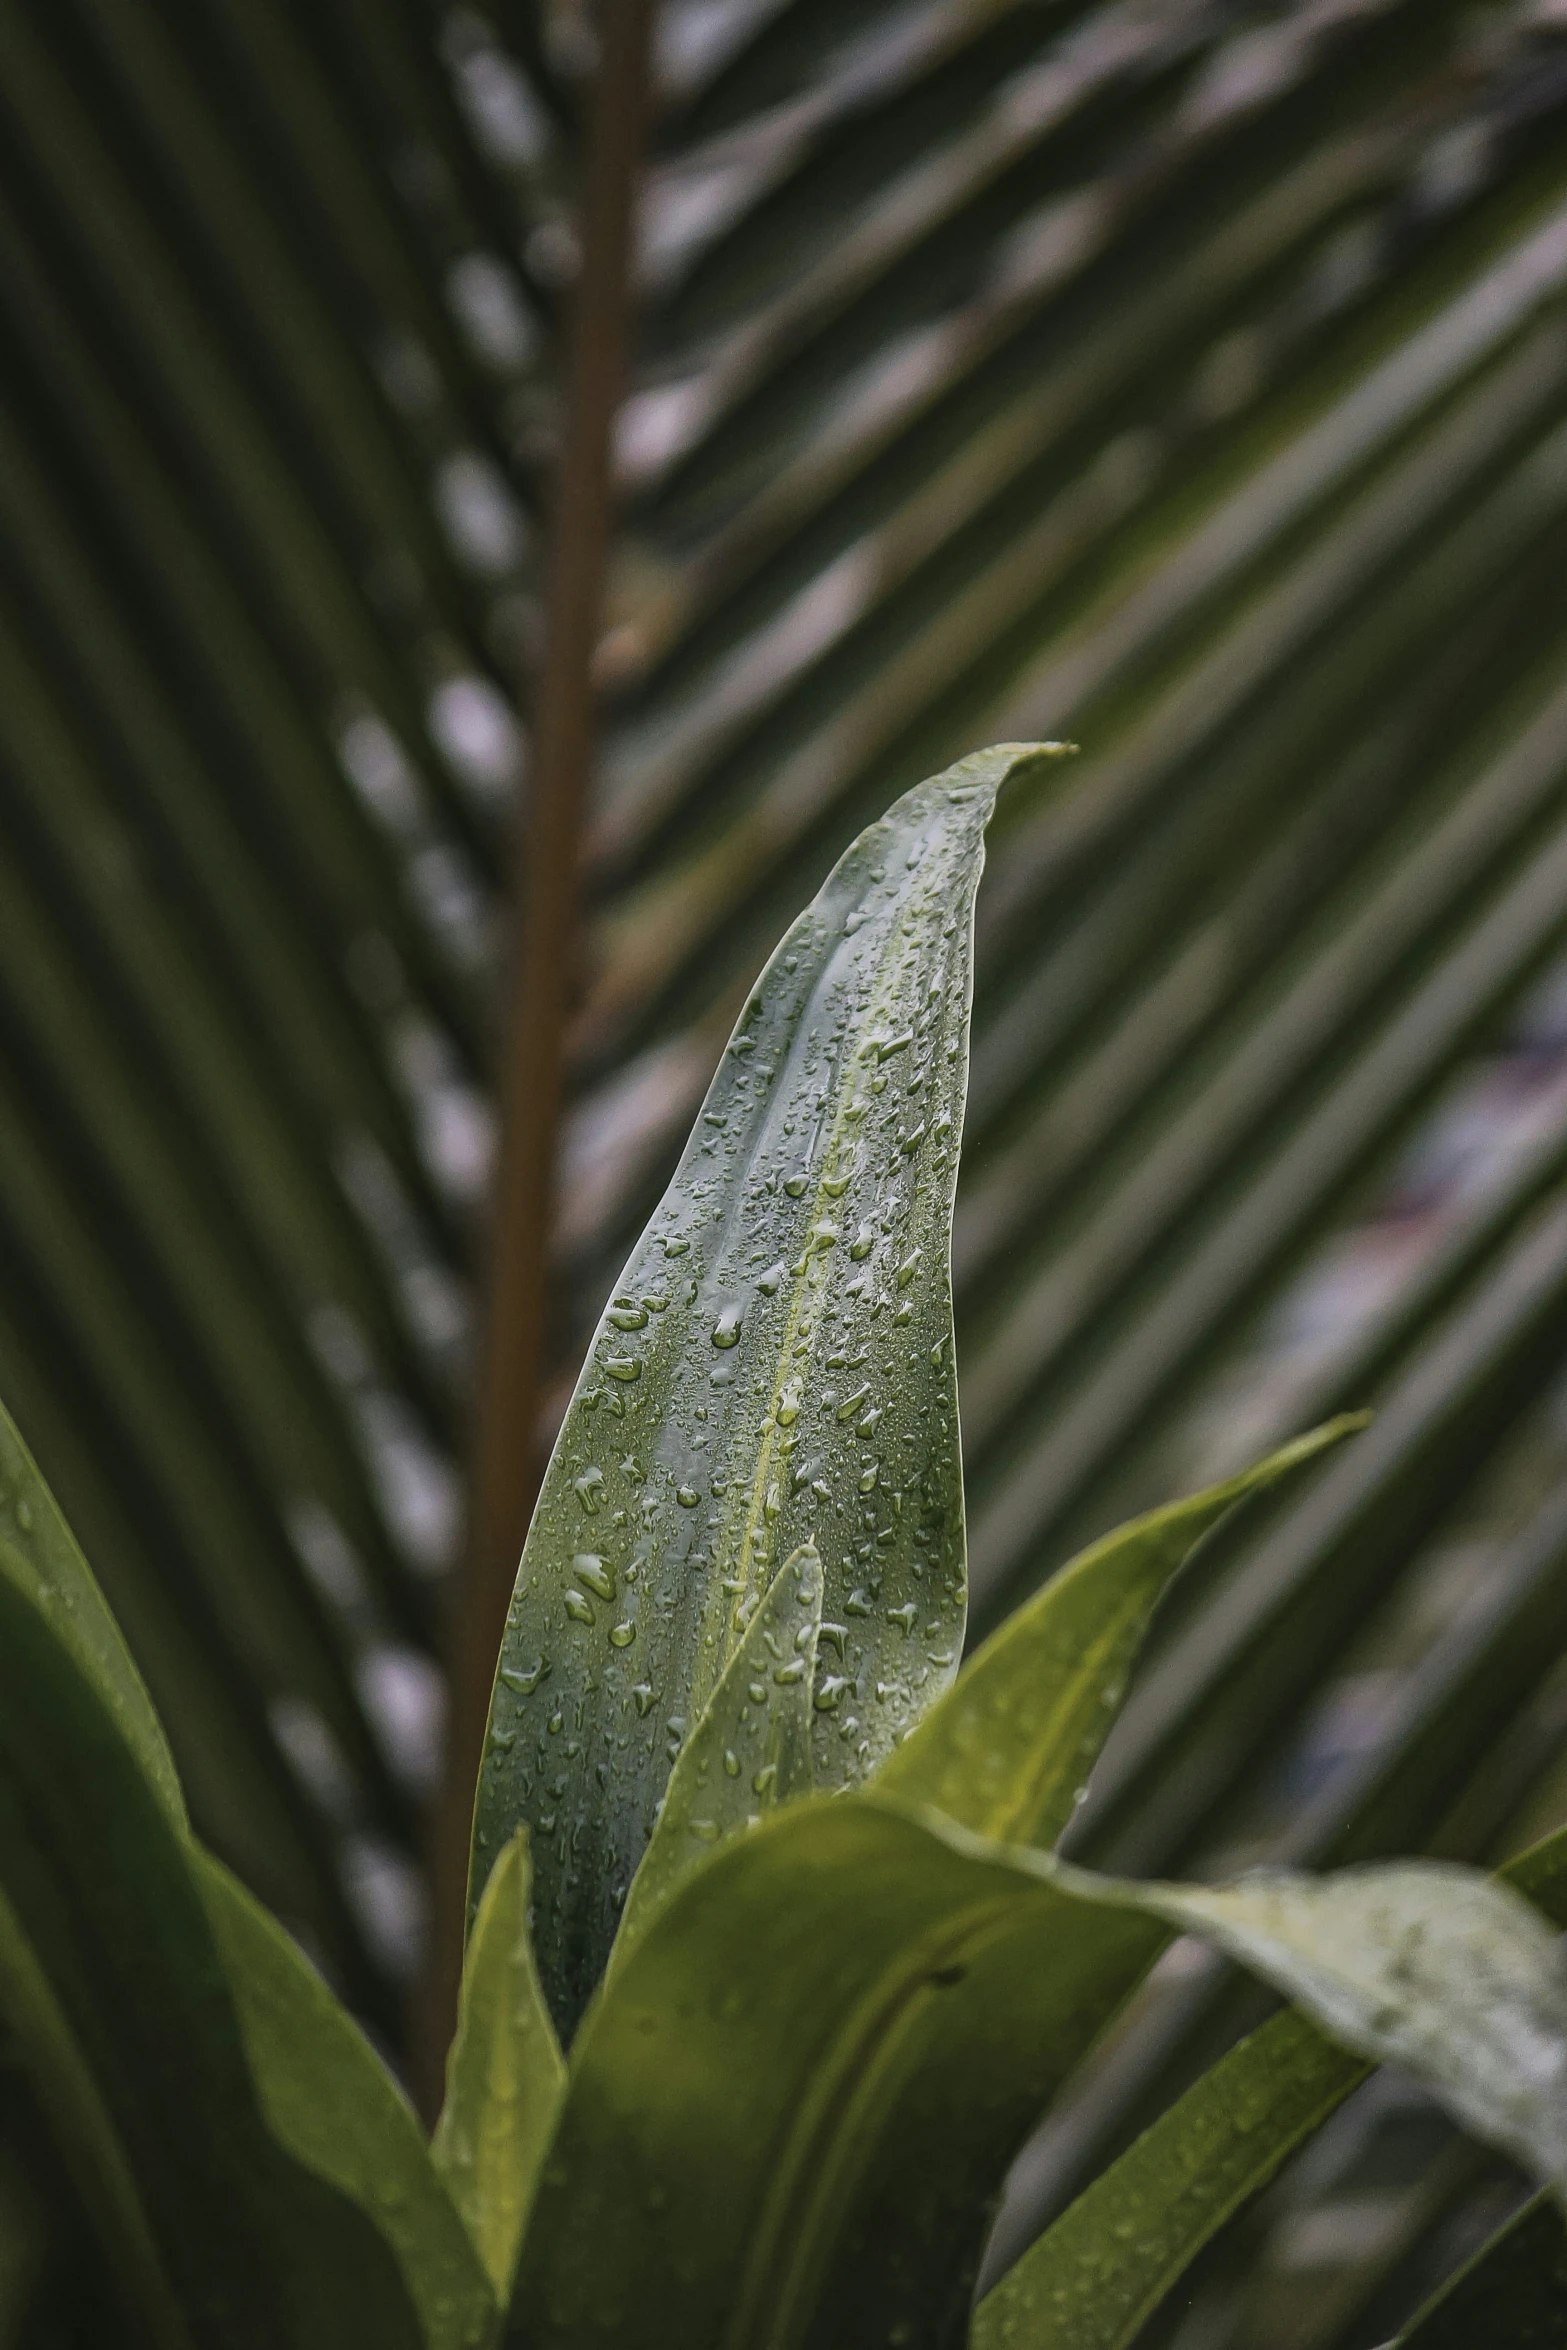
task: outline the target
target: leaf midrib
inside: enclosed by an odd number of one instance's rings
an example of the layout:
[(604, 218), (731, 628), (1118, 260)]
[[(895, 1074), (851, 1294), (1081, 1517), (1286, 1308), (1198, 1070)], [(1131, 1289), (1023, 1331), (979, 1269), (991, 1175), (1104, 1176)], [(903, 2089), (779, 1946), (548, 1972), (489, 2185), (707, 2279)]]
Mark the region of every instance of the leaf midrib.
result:
[[(894, 976), (899, 958), (900, 929), (895, 901), (862, 1016), (856, 1023), (856, 1039), (841, 1061), (832, 1121), (818, 1159), (820, 1168), (798, 1274), (791, 1273), (788, 1312), (778, 1347), (760, 1445), (742, 1513), (736, 1518), (736, 1568), (745, 1578), (742, 1606), (756, 1593), (755, 1542), (779, 1441), (778, 1406), (782, 1397), (806, 1299), (821, 1283), (814, 1270), (830, 1253), (810, 1248), (810, 1233), (835, 1204), (825, 1187), (827, 1171), (835, 1165), (849, 1123), (848, 1108), (854, 1097), (858, 1067), (876, 1023), (887, 1016), (898, 995)], [(703, 1705), (739, 1644), (733, 1593), (725, 1593), (715, 1577), (709, 1597), (705, 1630), (715, 1636), (699, 1643), (697, 1659), (717, 1659), (709, 1687), (692, 1686), (692, 1705)], [(810, 1008), (829, 983), (830, 955), (795, 1024), (795, 1036), (806, 1026)], [(777, 951), (776, 962), (795, 935), (793, 929)], [(983, 863), (982, 838), (977, 857)]]

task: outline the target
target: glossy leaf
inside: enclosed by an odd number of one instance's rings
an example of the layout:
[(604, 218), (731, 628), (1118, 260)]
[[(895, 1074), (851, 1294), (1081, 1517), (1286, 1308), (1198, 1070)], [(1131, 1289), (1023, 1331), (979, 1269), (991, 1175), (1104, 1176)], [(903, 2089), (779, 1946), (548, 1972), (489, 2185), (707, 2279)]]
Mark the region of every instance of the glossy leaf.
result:
[[(1204, 2073), (1027, 2249), (978, 2305), (973, 2332), (975, 2350), (1126, 2350), (1227, 2217), (1267, 2184), (1281, 2164), (1363, 2079), (1371, 2067), (1329, 2040), (1308, 2018), (1292, 2009), (1265, 2022)], [(1518, 1857), (1499, 1873), (1557, 1927), (1567, 1923), (1567, 1832), (1562, 1830)]]
[(610, 1963), (613, 1967), (685, 1876), (722, 1841), (755, 1823), (779, 1803), (813, 1791), (811, 1734), (823, 1591), (821, 1562), (813, 1546), (805, 1544), (785, 1561), (749, 1618), (737, 1647), (675, 1763), (652, 1837), (632, 1885)]
[(1365, 1425), (1365, 1415), (1348, 1415), (1287, 1445), (1239, 1476), (1138, 1518), (1111, 1533), (1062, 1569), (967, 1661), (956, 1683), (888, 1760), (877, 1778), (878, 1793), (928, 1805), (972, 1831), (1009, 1843), (1052, 1845), (1069, 1819), (1121, 1702), (1125, 1683), (1157, 1600), (1204, 1533), (1246, 1494), (1260, 1491)]
[(565, 2088), (565, 2066), (537, 1977), (529, 1925), (531, 1880), (526, 1833), (520, 1829), (490, 1875), (470, 1939), (462, 1982), (457, 2032), (447, 2059), (447, 2092), (430, 2150), (500, 2302), (507, 2298), (529, 2206)]
[(1529, 1902), (1506, 1886), (1450, 1864), (1407, 1862), (1373, 1865), (1320, 1878), (1260, 1870), (1228, 1887), (1134, 1886), (1063, 1867), (1062, 1881), (1087, 1898), (1123, 1903), (1200, 1935), (1304, 2007), (1331, 2035), (1359, 2053), (1399, 2063), (1425, 2083), (1460, 2121), (1567, 2196), (1567, 1988), (1558, 1961), (1555, 1937)]
[(476, 1811), (472, 1898), (518, 1823), (534, 1836), (539, 1967), (556, 2018), (569, 2030), (605, 1963), (616, 1919), (680, 1744), (734, 1652), (736, 1608), (765, 1589), (777, 1557), (814, 1538), (824, 1560), (826, 1620), (842, 1628), (830, 1702), (815, 1717), (815, 1768), (823, 1789), (863, 1779), (955, 1674), (967, 1603), (947, 1250), (966, 1082), (974, 898), (994, 796), (1009, 775), (1049, 761), (1053, 747), (1007, 745), (975, 755), (910, 792), (846, 852), (814, 901), (788, 931), (746, 1003), (673, 1182), (630, 1258), (601, 1321), (543, 1483), (506, 1628)]
[(264, 2123), (282, 2151), (360, 2208), (394, 2251), (429, 2350), (479, 2350), (494, 2322), (494, 2301), (471, 2243), (412, 2108), (360, 2030), (288, 1935), (222, 1865), (192, 1847), (190, 1857), (237, 2014), (247, 2063)]

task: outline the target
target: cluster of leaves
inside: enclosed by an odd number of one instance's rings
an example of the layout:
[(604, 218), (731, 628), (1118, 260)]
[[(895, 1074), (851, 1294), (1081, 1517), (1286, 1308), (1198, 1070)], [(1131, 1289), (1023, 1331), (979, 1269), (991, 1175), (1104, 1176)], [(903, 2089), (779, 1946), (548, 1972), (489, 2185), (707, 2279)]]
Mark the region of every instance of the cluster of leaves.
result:
[[(475, 1839), (477, 1901), (445, 2108), (430, 2148), (380, 2060), (293, 1944), (191, 1834), (163, 1733), (111, 1616), (20, 1442), (6, 1430), (0, 1563), (0, 1986), (31, 2082), (101, 2248), (125, 2320), (160, 2347), (372, 2340), (459, 2350), (484, 2344), (961, 2342), (994, 2196), (1019, 2138), (1178, 1931), (1202, 1934), (1292, 1995), (1333, 2037), (1291, 2010), (1235, 2049), (1082, 2197), (977, 2308), (976, 2344), (1126, 2345), (1225, 2217), (1383, 2056), (1397, 2057), (1558, 2194), (1567, 2190), (1567, 1997), (1544, 1912), (1567, 1917), (1567, 1838), (1514, 1865), (1515, 1891), (1467, 1871), (1404, 1863), (1321, 1880), (1276, 1873), (1217, 1890), (1096, 1877), (1055, 1856), (1157, 1600), (1192, 1548), (1238, 1500), (1299, 1468), (1358, 1424), (1336, 1422), (1226, 1483), (1138, 1520), (1083, 1553), (956, 1671), (964, 1584), (946, 1245), (965, 1078), (973, 894), (997, 786), (1042, 754), (1010, 747), (967, 760), (909, 795), (853, 848), (778, 951), (746, 1009), (681, 1169), (599, 1330), (525, 1553), (499, 1675)], [(1505, 2341), (1528, 2295), (1555, 2292), (1561, 2232), (1541, 2204), (1407, 2338)]]
[[(973, 1079), (955, 1241), (973, 1625), (981, 1632), (1100, 1529), (1355, 1403), (1377, 1404), (1373, 1434), (1259, 1503), (1208, 1545), (1072, 1828), (1074, 1855), (1120, 1870), (1198, 1873), (1243, 1845), (1323, 1866), (1404, 1850), (1497, 1857), (1561, 1748), (1567, 1528), (1559, 1447), (1517, 1461), (1563, 1363), (1567, 1096), (1540, 1087), (1522, 1149), (1421, 1216), (1437, 1240), (1370, 1318), (1281, 1374), (1274, 1327), (1302, 1267), (1566, 946), (1559, 574), (1564, 540), (1562, 28), (1530, 4), (956, 0), (662, 0), (635, 361), (589, 848), (592, 899), (559, 1245), (583, 1342), (659, 1189), (769, 942), (861, 824), (939, 756), (992, 735), (1076, 734), (1083, 758), (1003, 811), (978, 960)], [(354, 2009), (394, 2041), (419, 1934), (414, 1822), (438, 1745), (437, 1609), (456, 1531), (470, 1214), (485, 1174), (491, 957), (536, 618), (535, 481), (559, 396), (553, 318), (570, 270), (585, 18), (569, 0), (490, 10), (415, 0), (61, 0), (0, 30), (0, 306), (14, 354), (0, 424), (0, 1248), (0, 1387), (87, 1548), (159, 1709), (201, 1834), (317, 1951)], [(1076, 2133), (1025, 2233), (1131, 2139), (1245, 2017), (1234, 1995), (1191, 1972)], [(0, 2075), (0, 2307), (50, 2156)], [(625, 1763), (644, 1819), (713, 1659), (653, 1693)], [(549, 1928), (579, 1985), (636, 1845), (569, 1812), (604, 1912)], [(1405, 1665), (1325, 1780), (1319, 1708), (1368, 1645)], [(1450, 1590), (1456, 1540), (1476, 1565), (1462, 1618), (1401, 1650), (1386, 1629)], [(513, 1750), (516, 1801), (554, 1780), (530, 1705)], [(589, 1633), (575, 1618), (511, 1661), (519, 1676)], [(830, 1778), (857, 1702), (813, 1732)], [(1548, 1059), (1531, 1023), (1507, 1079)], [(576, 1583), (607, 1630), (630, 1612)]]

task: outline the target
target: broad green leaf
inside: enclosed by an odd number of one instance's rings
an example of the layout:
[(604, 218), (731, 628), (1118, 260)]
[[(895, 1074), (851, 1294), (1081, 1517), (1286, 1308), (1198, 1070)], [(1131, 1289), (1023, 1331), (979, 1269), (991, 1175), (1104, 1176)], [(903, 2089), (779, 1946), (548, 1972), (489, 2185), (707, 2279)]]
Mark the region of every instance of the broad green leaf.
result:
[(1166, 1939), (1153, 1919), (1076, 1901), (1037, 1870), (940, 1822), (854, 1795), (785, 1805), (690, 1874), (632, 1944), (588, 2011), (572, 2053), (567, 2097), (528, 2226), (507, 2328), (511, 2343), (704, 2345), (704, 2350), (850, 2349), (891, 2338), (918, 2347), (962, 2341), (987, 2216), (1012, 2155), (1063, 2078)]
[[(1282, 2162), (1360, 2082), (1370, 2066), (1329, 2041), (1308, 2018), (1292, 2010), (1272, 2018), (1226, 2054), (1151, 2125), (1018, 2260), (979, 2305), (972, 2333), (978, 2350), (1128, 2350), (1145, 2322), (1226, 2218), (1271, 2179)], [(1557, 1832), (1508, 1864), (1500, 1874), (1558, 1926), (1567, 1921), (1567, 1832)], [(1116, 2249), (1109, 2274), (1104, 2259), (1107, 2243)]]
[(431, 2146), (433, 2158), (501, 2302), (508, 2295), (526, 2216), (565, 2088), (565, 2066), (537, 1977), (528, 1919), (531, 1879), (526, 1832), (520, 1829), (489, 1876), (466, 1953), (456, 2035), (448, 2056), (446, 2096)]
[(160, 1803), (174, 1822), (184, 1824), (184, 1802), (167, 1742), (139, 1672), (77, 1544), (8, 1413), (0, 1403), (0, 1571), (49, 1614), (50, 1621), (108, 1706)]
[(1559, 2206), (1544, 2190), (1535, 2196), (1433, 2295), (1398, 2336), (1395, 2350), (1498, 2350), (1556, 2350), (1567, 2341), (1567, 2232)]
[(752, 1825), (777, 1803), (813, 1791), (811, 1726), (822, 1604), (822, 1563), (809, 1543), (787, 1558), (753, 1612), (736, 1649), (671, 1772), (666, 1795), (645, 1856), (634, 1878), (610, 1963), (619, 1964), (625, 1950), (691, 1868), (707, 1857), (718, 1842)]
[[(1521, 1897), (1462, 1870), (1410, 1864), (1317, 1881), (1278, 1878), (1221, 1890), (1099, 1881), (1036, 1850), (991, 1844), (928, 1812), (915, 1815), (869, 1796), (789, 1807), (695, 1871), (630, 1950), (588, 2013), (520, 2264), (508, 2338), (609, 2342), (643, 2305), (660, 2313), (652, 2338), (732, 2345), (848, 2344), (897, 2327), (912, 2345), (960, 2340), (982, 2225), (1020, 2135), (1160, 1945), (1158, 1938), (1103, 1936), (1091, 1913), (1193, 1930), (1331, 2015), (1336, 2032), (1413, 2065), (1489, 2137), (1541, 2159), (1549, 2149), (1551, 2088), (1567, 2047), (1549, 1929)], [(1300, 2133), (1363, 2069), (1338, 2055), (1325, 2080), (1312, 2079), (1309, 2038), (1293, 2019)], [(1252, 2049), (1247, 2083), (1255, 2122), (1266, 2120), (1265, 2070)], [(1231, 2209), (1246, 2185), (1229, 2153), (1216, 2204)], [(1153, 2266), (1181, 2258), (1178, 2240)]]
[[(196, 1851), (159, 1797), (94, 1677), (55, 1626), (56, 1609), (0, 1575), (0, 1892), (7, 1906), (12, 1954), (0, 1991), (40, 2099), (93, 2213), (114, 2181), (131, 2184), (161, 2271), (197, 2350), (328, 2350), (356, 2332), (393, 2350), (417, 2350), (421, 2331), (386, 2240), (353, 2203), (286, 2154), (263, 2120), (226, 1974), (201, 1897)], [(45, 2029), (22, 1995), (28, 1982), (47, 1984), (54, 2012)], [(152, 2293), (153, 2271), (125, 2266), (122, 2288)], [(155, 2340), (166, 2312), (157, 2299), (137, 2303)], [(127, 2206), (108, 2248), (136, 2233)]]
[(1330, 2035), (1363, 2055), (1399, 2063), (1424, 2082), (1465, 2126), (1512, 2156), (1567, 2198), (1567, 1991), (1553, 1934), (1532, 1904), (1512, 1888), (1450, 1863), (1403, 1862), (1372, 1865), (1319, 1878), (1261, 1870), (1226, 1888), (1188, 1887), (1103, 1880), (1060, 1863), (1060, 1882), (1088, 1899), (1103, 1899), (1143, 1911), (1201, 1936), (1303, 2006)]
[(876, 1781), (879, 1793), (928, 1805), (969, 1829), (1007, 1843), (1051, 1845), (1067, 1823), (1121, 1701), (1125, 1683), (1155, 1604), (1198, 1540), (1229, 1508), (1365, 1425), (1366, 1415), (1347, 1415), (1299, 1439), (1232, 1479), (1154, 1511), (1118, 1528), (1064, 1567), (967, 1661), (955, 1684), (886, 1762)]
[(972, 756), (909, 793), (851, 846), (773, 956), (742, 1012), (680, 1165), (605, 1310), (549, 1466), (521, 1562), (502, 1651), (476, 1810), (471, 1899), (519, 1823), (533, 1834), (539, 1969), (557, 2019), (569, 2030), (598, 1977), (676, 1753), (735, 1649), (736, 1605), (765, 1590), (776, 1559), (814, 1538), (825, 1565), (824, 1621), (835, 1626), (832, 1700), (815, 1716), (815, 1776), (824, 1789), (856, 1783), (881, 1760), (955, 1674), (967, 1607), (949, 1276), (949, 1233), (966, 1083), (973, 907), (989, 817), (1001, 782), (1052, 757), (1052, 746), (1005, 746)]
[(260, 2111), (276, 2143), (291, 2157), (361, 2208), (393, 2249), (430, 2350), (477, 2350), (494, 2321), (494, 2302), (465, 2228), (407, 2100), (359, 2029), (288, 1935), (221, 1863), (192, 1847), (200, 1892), (233, 1999)]

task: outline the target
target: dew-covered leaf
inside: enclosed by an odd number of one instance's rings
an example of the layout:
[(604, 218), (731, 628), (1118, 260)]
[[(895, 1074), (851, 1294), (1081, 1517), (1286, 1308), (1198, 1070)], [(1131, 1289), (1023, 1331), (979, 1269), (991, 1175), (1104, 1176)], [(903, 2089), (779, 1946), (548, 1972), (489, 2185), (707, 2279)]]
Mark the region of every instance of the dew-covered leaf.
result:
[(1085, 1896), (1143, 1910), (1216, 1945), (1305, 2009), (1332, 2037), (1368, 2058), (1399, 2063), (1425, 2083), (1463, 2125), (1512, 2156), (1560, 2196), (1567, 2196), (1567, 1981), (1552, 1930), (1520, 1892), (1462, 1867), (1433, 1862), (1375, 1864), (1318, 1878), (1263, 1870), (1223, 1888), (1113, 1882), (1062, 1865), (1058, 1881)]
[(1197, 2252), (1365, 2076), (1366, 2064), (1329, 2043), (1305, 2017), (1287, 2010), (1238, 2043), (1087, 2188), (978, 2303), (971, 2335), (973, 2350), (1128, 2350)]
[(824, 1666), (814, 1724), (816, 1783), (825, 1790), (863, 1780), (954, 1676), (964, 1631), (966, 1585), (948, 1245), (967, 1075), (974, 899), (995, 792), (1010, 774), (1050, 758), (1054, 747), (1009, 745), (976, 754), (910, 792), (853, 843), (777, 950), (743, 1009), (677, 1171), (606, 1307), (552, 1458), (521, 1562), (504, 1641), (477, 1801), (471, 1899), (517, 1825), (533, 1835), (539, 1970), (557, 2020), (569, 2031), (599, 1975), (678, 1747), (734, 1652), (736, 1603), (764, 1591), (778, 1559), (813, 1538), (824, 1562)]
[[(1161, 1945), (1163, 1926), (1201, 1934), (1307, 2004), (1364, 2053), (1409, 2064), (1486, 2136), (1544, 2167), (1567, 2044), (1550, 1927), (1516, 1892), (1458, 1868), (1406, 1863), (1315, 1880), (1274, 1876), (1221, 1890), (1098, 1879), (1035, 1849), (1001, 1846), (870, 1793), (789, 1808), (694, 1871), (638, 1939), (589, 2012), (520, 2268), (507, 2338), (610, 2343), (644, 2306), (660, 2313), (652, 2338), (845, 2348), (880, 2332), (931, 2350), (955, 2340), (987, 2216), (1018, 2138)], [(1299, 2041), (1292, 2136), (1303, 2135), (1362, 2069), (1330, 2048), (1315, 2068), (1310, 2024), (1296, 2016), (1266, 2027), (1265, 2060), (1287, 2030)], [(1232, 2140), (1270, 2111), (1266, 2063), (1257, 2062), (1229, 2120)], [(1216, 2182), (1222, 2209), (1246, 2192), (1244, 2160), (1209, 2114), (1206, 2137), (1233, 2174)], [(1214, 2211), (1194, 2206), (1175, 2226), (1211, 2233)], [(1173, 2239), (1154, 2252), (1178, 2274), (1182, 2247)], [(1126, 2339), (1114, 2328), (1082, 2336), (1092, 2344)]]
[[(1131, 2350), (1147, 2321), (1229, 2215), (1269, 2182), (1283, 2162), (1366, 2076), (1369, 2063), (1337, 2046), (1298, 2010), (1274, 2016), (1221, 2057), (1073, 2202), (988, 2293), (974, 2314), (974, 2350)], [(1567, 1922), (1567, 1831), (1558, 1831), (1507, 1864), (1500, 1874), (1558, 1927)], [(1535, 2288), (1539, 2254), (1554, 2262), (1561, 2226), (1552, 2206), (1553, 2239), (1542, 2230), (1520, 2252), (1516, 2271), (1520, 2290)], [(1498, 2238), (1499, 2274), (1515, 2275), (1513, 2257)]]
[(432, 2143), (433, 2158), (501, 2301), (509, 2291), (524, 2224), (565, 2087), (565, 2066), (537, 1977), (528, 1920), (531, 1878), (526, 1832), (520, 1829), (490, 1874), (466, 1953), (456, 2035), (448, 2058), (446, 2096)]
[(802, 1545), (782, 1566), (753, 1612), (733, 1655), (671, 1772), (664, 1803), (644, 1858), (634, 1878), (611, 1963), (615, 1965), (685, 1875), (727, 1838), (751, 1825), (778, 1803), (811, 1792), (813, 1784), (811, 1725), (822, 1608), (822, 1569), (814, 1546)]
[(1108, 1534), (1069, 1563), (979, 1649), (947, 1692), (878, 1773), (878, 1790), (902, 1800), (928, 1804), (973, 1831), (1008, 1843), (1050, 1845), (1061, 1832), (1115, 1717), (1130, 1669), (1157, 1600), (1202, 1535), (1235, 1503), (1315, 1457), (1365, 1424), (1365, 1415), (1346, 1415), (1279, 1449), (1243, 1474), (1142, 1516)]

